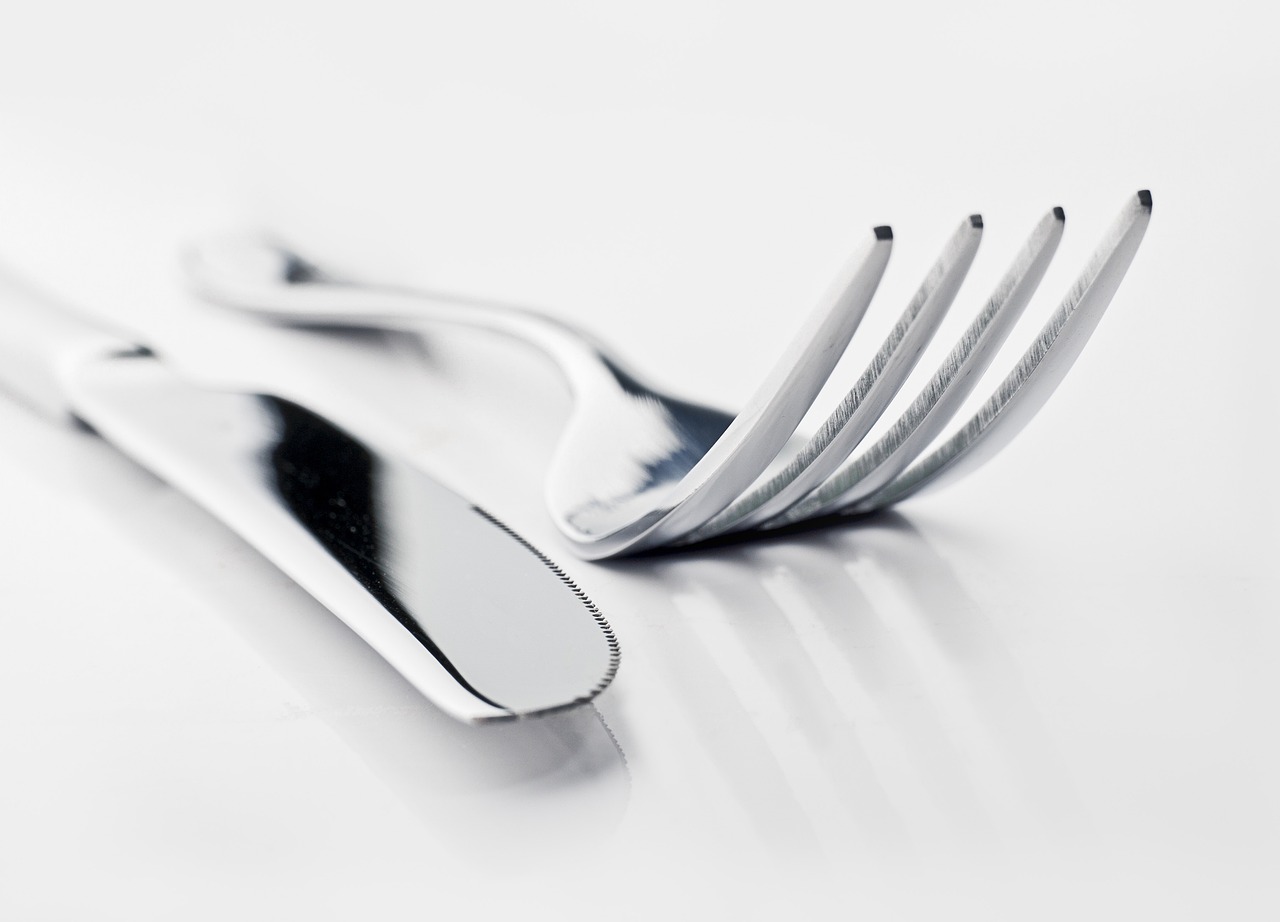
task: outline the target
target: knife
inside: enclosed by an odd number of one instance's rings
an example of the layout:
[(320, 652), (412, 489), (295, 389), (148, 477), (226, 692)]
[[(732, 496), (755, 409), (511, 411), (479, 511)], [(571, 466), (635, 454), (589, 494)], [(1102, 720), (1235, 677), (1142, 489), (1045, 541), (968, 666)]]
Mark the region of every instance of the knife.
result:
[(70, 312), (0, 273), (0, 386), (47, 415), (80, 422), (209, 510), (347, 624), (431, 701), (458, 719), (476, 722), (554, 711), (588, 701), (610, 684), (620, 660), (617, 639), (599, 610), (555, 564), (491, 514), (460, 497), (390, 450), (351, 435), (311, 407), (272, 394), (215, 390), (184, 380), (147, 347)]

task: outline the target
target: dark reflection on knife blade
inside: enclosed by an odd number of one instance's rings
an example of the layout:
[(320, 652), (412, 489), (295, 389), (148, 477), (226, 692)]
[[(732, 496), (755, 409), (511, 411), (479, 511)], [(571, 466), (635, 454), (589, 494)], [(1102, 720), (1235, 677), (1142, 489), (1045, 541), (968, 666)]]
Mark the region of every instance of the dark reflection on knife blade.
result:
[(504, 707), (476, 689), (437, 645), (390, 585), (384, 549), (391, 536), (385, 534), (387, 524), (376, 505), (376, 480), (386, 474), (377, 458), (360, 442), (315, 413), (287, 400), (263, 394), (259, 398), (279, 425), (279, 440), (265, 451), (273, 483), (286, 507), (344, 568), (360, 581), (367, 591), (414, 636), (467, 691), (494, 707)]

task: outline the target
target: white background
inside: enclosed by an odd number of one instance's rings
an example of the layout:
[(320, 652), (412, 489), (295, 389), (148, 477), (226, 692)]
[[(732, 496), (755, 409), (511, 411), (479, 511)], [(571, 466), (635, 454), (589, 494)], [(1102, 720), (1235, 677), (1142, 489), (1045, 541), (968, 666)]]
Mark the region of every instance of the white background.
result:
[[(871, 224), (893, 223), (896, 251), (870, 317), (824, 406), (844, 392), (957, 221), (977, 210), (987, 219), (983, 249), (937, 345), (961, 330), (1040, 213), (1065, 206), (1068, 235), (1014, 345), (1029, 341), (1128, 195), (1150, 187), (1156, 204), (1146, 241), (1095, 340), (1038, 421), (988, 469), (876, 526), (678, 558), (570, 568), (617, 628), (625, 665), (597, 709), (538, 723), (470, 729), (444, 718), (346, 630), (211, 518), (94, 439), (0, 402), (5, 519), (0, 546), (0, 915), (27, 919), (759, 916), (1056, 918), (1272, 918), (1277, 910), (1277, 507), (1273, 473), (1277, 119), (1274, 32), (1256, 4), (672, 4), (142, 3), (9, 5), (0, 34), (0, 264), (67, 301), (136, 329), (193, 376), (254, 382), (289, 373), (334, 389), (344, 366), (341, 343), (242, 325), (185, 296), (176, 258), (184, 241), (214, 229), (265, 227), (348, 273), (542, 306), (589, 326), (675, 392), (740, 406), (849, 250)], [(411, 427), (425, 465), (496, 510), (558, 559), (569, 556), (539, 509), (540, 477), (568, 403), (553, 373), (517, 350), (458, 332), (430, 339), (431, 362), (392, 342), (407, 402), (377, 412)]]

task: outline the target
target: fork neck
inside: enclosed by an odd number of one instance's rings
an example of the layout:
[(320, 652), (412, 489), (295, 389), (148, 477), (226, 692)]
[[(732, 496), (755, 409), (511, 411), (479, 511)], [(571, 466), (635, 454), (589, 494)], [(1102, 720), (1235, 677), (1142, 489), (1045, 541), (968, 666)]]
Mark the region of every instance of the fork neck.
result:
[[(646, 390), (640, 379), (592, 335), (554, 317), (530, 309), (479, 300), (440, 297), (415, 291), (326, 281), (291, 285), (279, 288), (271, 299), (271, 314), (280, 320), (400, 328), (442, 323), (485, 330), (533, 345), (559, 367), (573, 395), (579, 396), (604, 390)], [(260, 312), (263, 299), (259, 295), (253, 302)]]

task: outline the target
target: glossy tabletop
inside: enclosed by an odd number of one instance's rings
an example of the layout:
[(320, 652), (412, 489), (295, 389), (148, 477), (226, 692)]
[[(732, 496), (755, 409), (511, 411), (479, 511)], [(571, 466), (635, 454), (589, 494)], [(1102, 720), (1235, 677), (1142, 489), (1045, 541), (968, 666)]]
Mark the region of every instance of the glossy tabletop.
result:
[[(427, 470), (503, 518), (567, 569), (617, 630), (623, 666), (595, 705), (536, 720), (471, 727), (440, 713), (345, 626), (199, 507), (95, 438), (0, 399), (0, 535), (0, 916), (17, 919), (440, 918), (1271, 918), (1280, 907), (1280, 775), (1274, 337), (1276, 66), (1251, 5), (1226, 3), (1195, 17), (1151, 3), (1016, 7), (674, 4), (625, 13), (585, 4), (479, 7), (134, 4), (27, 10), (0, 37), (0, 260), (7, 269), (145, 337), (196, 381), (304, 388), (397, 441)], [(1149, 186), (1157, 201), (1145, 243), (1094, 339), (1042, 414), (998, 459), (968, 479), (860, 524), (693, 552), (600, 563), (576, 560), (541, 506), (543, 476), (571, 404), (559, 376), (538, 354), (471, 330), (418, 336), (284, 331), (214, 311), (184, 292), (176, 254), (197, 233), (267, 228), (354, 275), (532, 305), (586, 326), (669, 389), (727, 408), (742, 405), (837, 267), (869, 227), (893, 224), (896, 252), (830, 399), (846, 391), (959, 219), (980, 210), (986, 238), (938, 342), (961, 330), (1037, 218), (1055, 204), (1068, 213), (1064, 242), (997, 375), (1055, 307), (1125, 196)]]

